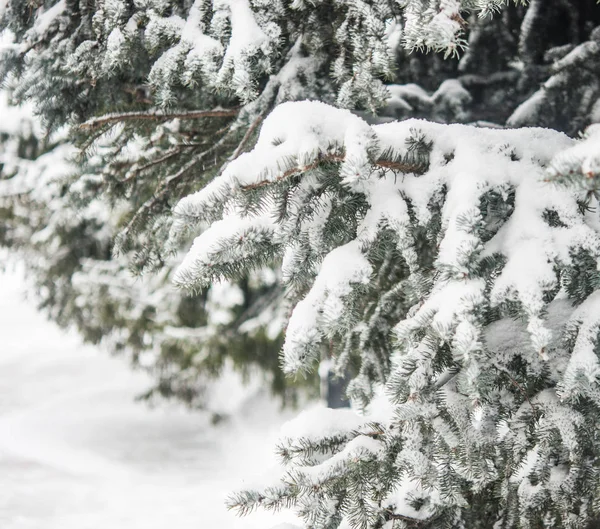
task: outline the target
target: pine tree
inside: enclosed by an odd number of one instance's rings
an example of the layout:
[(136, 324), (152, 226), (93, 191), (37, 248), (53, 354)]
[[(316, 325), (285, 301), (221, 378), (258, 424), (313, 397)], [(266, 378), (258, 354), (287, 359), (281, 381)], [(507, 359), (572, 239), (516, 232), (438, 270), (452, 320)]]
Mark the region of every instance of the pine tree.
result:
[[(354, 410), (321, 411), (303, 416), (287, 428), (279, 450), (285, 466), (281, 479), (263, 491), (242, 491), (230, 503), (244, 513), (256, 508), (295, 507), (308, 527), (469, 527), (582, 527), (599, 517), (600, 471), (597, 419), (599, 400), (598, 306), (597, 129), (591, 125), (582, 140), (569, 139), (598, 120), (598, 29), (600, 9), (594, 1), (533, 0), (528, 3), (491, 0), (260, 2), (112, 2), (84, 6), (62, 2), (25, 16), (22, 2), (12, 1), (2, 20), (14, 32), (16, 45), (5, 48), (4, 63), (17, 98), (33, 98), (50, 128), (74, 123), (86, 155), (84, 174), (102, 175), (98, 189), (116, 204), (123, 199), (130, 205), (117, 237), (117, 253), (135, 252), (134, 268), (144, 271), (161, 267), (198, 235), (173, 277), (181, 288), (198, 292), (219, 280), (240, 278), (250, 270), (280, 266), (286, 301), (293, 307), (281, 355), (287, 373), (309, 372), (327, 351), (338, 374), (351, 376), (348, 391)], [(552, 129), (496, 130), (492, 127), (543, 125)], [(372, 124), (412, 116), (429, 119)]]

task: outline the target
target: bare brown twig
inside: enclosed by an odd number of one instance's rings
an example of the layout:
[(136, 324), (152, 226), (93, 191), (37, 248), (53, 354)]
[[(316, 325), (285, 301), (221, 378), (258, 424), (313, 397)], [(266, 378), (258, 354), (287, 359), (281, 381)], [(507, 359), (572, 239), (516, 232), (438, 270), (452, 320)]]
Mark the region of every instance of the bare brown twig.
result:
[(157, 188), (154, 193), (137, 211), (124, 229), (120, 232), (119, 237), (124, 240), (128, 237), (129, 233), (133, 231), (140, 219), (155, 207), (161, 201), (165, 198), (172, 186), (182, 179), (187, 173), (224, 144), (228, 136), (224, 136), (207, 150), (195, 156), (184, 165), (174, 174), (165, 179)]
[(253, 133), (265, 117), (264, 113), (257, 117), (247, 130), (239, 144), (231, 156), (231, 160), (236, 159), (242, 152), (242, 150), (249, 139)]
[[(334, 154), (321, 155), (316, 161), (304, 166), (291, 168), (283, 173), (273, 180), (264, 180), (242, 187), (242, 190), (250, 190), (262, 187), (271, 183), (281, 181), (317, 168), (322, 164), (333, 163), (341, 163), (346, 159), (344, 154)], [(423, 172), (423, 167), (418, 164), (413, 164), (382, 159), (373, 162), (374, 165), (383, 169), (387, 169), (404, 173), (417, 173), (419, 174)]]
[(168, 151), (163, 155), (157, 158), (150, 161), (145, 164), (133, 169), (131, 174), (122, 180), (120, 183), (128, 183), (135, 179), (141, 173), (149, 169), (150, 168), (170, 159), (180, 154), (183, 147), (179, 146), (175, 148)]
[(216, 117), (229, 117), (237, 115), (239, 111), (239, 107), (227, 109), (218, 108), (210, 110), (202, 110), (167, 113), (160, 111), (145, 111), (118, 113), (109, 114), (93, 118), (80, 125), (81, 129), (93, 129), (106, 124), (135, 120), (166, 121), (172, 119), (190, 119), (188, 120)]

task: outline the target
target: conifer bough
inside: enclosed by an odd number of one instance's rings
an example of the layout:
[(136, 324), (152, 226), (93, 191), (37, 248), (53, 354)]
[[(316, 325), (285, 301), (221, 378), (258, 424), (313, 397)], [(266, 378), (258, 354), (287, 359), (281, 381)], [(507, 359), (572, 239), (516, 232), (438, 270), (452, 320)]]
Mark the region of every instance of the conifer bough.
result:
[(294, 505), (309, 527), (411, 527), (416, 520), (419, 527), (582, 527), (597, 515), (599, 437), (597, 433), (600, 365), (596, 343), (600, 327), (600, 238), (595, 199), (582, 187), (553, 182), (571, 159), (570, 172), (587, 181), (597, 174), (597, 140), (594, 134), (578, 144), (560, 132), (542, 129), (495, 130), (414, 120), (370, 126), (352, 113), (312, 101), (279, 105), (265, 121), (254, 149), (234, 160), (214, 182), (178, 203), (173, 236), (193, 219), (211, 223), (197, 239), (174, 277), (183, 288), (194, 289), (273, 257), (282, 259), (282, 274), (294, 308), (288, 324), (283, 352), (284, 370), (293, 373), (314, 368), (327, 344), (339, 374), (355, 371), (348, 392), (361, 412), (319, 410), (298, 419), (282, 442), (285, 471), (280, 481), (260, 492), (246, 491), (233, 496), (230, 505), (245, 513), (258, 506), (274, 509)]

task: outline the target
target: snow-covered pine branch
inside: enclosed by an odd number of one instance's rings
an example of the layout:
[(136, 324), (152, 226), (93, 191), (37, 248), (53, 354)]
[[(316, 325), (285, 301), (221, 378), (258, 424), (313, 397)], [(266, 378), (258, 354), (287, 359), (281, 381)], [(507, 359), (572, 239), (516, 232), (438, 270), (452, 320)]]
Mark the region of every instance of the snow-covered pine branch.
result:
[[(7, 37), (0, 48), (0, 77), (12, 88), (15, 101), (33, 100), (49, 128), (86, 123), (94, 127), (72, 128), (86, 153), (94, 152), (105, 158), (93, 170), (103, 173), (107, 197), (133, 197), (140, 211), (118, 238), (117, 251), (135, 250), (140, 257), (132, 265), (137, 272), (150, 270), (165, 260), (160, 239), (170, 221), (170, 205), (217, 174), (228, 160), (237, 157), (254, 142), (257, 125), (277, 104), (291, 100), (316, 99), (342, 107), (377, 112), (392, 116), (416, 115), (437, 121), (493, 120), (501, 126), (514, 107), (532, 94), (529, 86), (513, 90), (521, 63), (540, 69), (533, 48), (541, 33), (547, 32), (547, 19), (561, 15), (560, 0), (548, 0), (548, 16), (539, 16), (539, 1), (527, 8), (519, 2), (488, 0), (318, 1), (197, 0), (181, 4), (152, 0), (140, 3), (118, 0), (87, 6), (60, 1), (32, 7), (27, 0), (13, 0), (1, 11), (0, 24)], [(526, 125), (538, 123), (574, 133), (588, 125), (598, 84), (593, 69), (595, 34), (587, 25), (595, 24), (586, 1), (570, 18), (587, 20), (578, 34), (569, 24), (570, 54), (574, 61), (560, 60), (542, 106), (537, 94), (514, 117), (527, 116)], [(408, 55), (407, 50), (434, 50), (453, 55), (469, 38), (472, 44), (468, 56), (440, 65), (441, 58)], [(556, 35), (542, 39), (550, 57), (564, 57), (565, 50), (556, 50)], [(572, 92), (574, 84), (582, 94), (567, 101), (555, 92)], [(501, 36), (500, 43), (485, 41), (494, 28)], [(408, 75), (405, 85), (387, 85)], [(520, 48), (514, 38), (520, 30), (523, 44)], [(432, 96), (413, 82), (424, 82)], [(222, 113), (195, 109), (231, 109)], [(538, 86), (540, 80), (523, 75)], [(177, 118), (155, 128), (169, 117)]]
[[(550, 77), (528, 98), (514, 110), (507, 122), (510, 127), (520, 127), (533, 125), (555, 127), (557, 123), (566, 131), (570, 133), (580, 132), (590, 123), (600, 121), (600, 85), (598, 74), (600, 67), (600, 27), (591, 32), (589, 40), (576, 46), (569, 45), (549, 50), (548, 54), (554, 61), (549, 69)], [(544, 9), (541, 2), (535, 2), (540, 5), (537, 10)], [(533, 42), (538, 41), (534, 37)]]
[(600, 190), (600, 125), (596, 124), (587, 128), (580, 141), (570, 148), (560, 153), (553, 159), (549, 169), (549, 180), (568, 185), (575, 185), (588, 192), (588, 200)]
[[(305, 470), (305, 460), (283, 480), (288, 490), (281, 500), (297, 504), (311, 528), (330, 505), (354, 527), (378, 527), (378, 520), (393, 520), (395, 515), (438, 520), (449, 513), (454, 521), (471, 519), (464, 507), (473, 494), (499, 494), (501, 499), (485, 524), (468, 527), (489, 527), (490, 520), (507, 527), (527, 527), (541, 516), (556, 516), (566, 528), (573, 511), (579, 524), (595, 514), (591, 495), (585, 506), (573, 492), (584, 485), (587, 466), (598, 467), (593, 455), (600, 447), (586, 432), (595, 429), (593, 415), (581, 413), (581, 406), (600, 407), (599, 364), (595, 343), (600, 327), (596, 305), (599, 282), (600, 235), (595, 214), (581, 205), (589, 197), (577, 187), (550, 183), (547, 169), (558, 152), (572, 153), (577, 160), (590, 155), (583, 145), (558, 132), (541, 129), (496, 130), (410, 120), (371, 126), (355, 115), (315, 101), (279, 105), (264, 122), (255, 148), (229, 164), (223, 173), (202, 190), (180, 201), (172, 236), (198, 222), (208, 222), (174, 276), (178, 285), (192, 290), (278, 257), (293, 308), (282, 353), (284, 369), (290, 373), (311, 369), (328, 346), (338, 373), (354, 373), (348, 390), (357, 405), (365, 407), (383, 385), (394, 412), (382, 421), (382, 439), (367, 436), (369, 447), (356, 451), (350, 441), (321, 472)], [(367, 475), (378, 485), (352, 498), (352, 513), (340, 508)], [(419, 492), (419, 499), (407, 512), (393, 502), (394, 494), (404, 496)], [(557, 471), (568, 473), (570, 480), (559, 489), (552, 485)], [(364, 458), (364, 473), (348, 463)], [(388, 481), (373, 477), (391, 475)]]

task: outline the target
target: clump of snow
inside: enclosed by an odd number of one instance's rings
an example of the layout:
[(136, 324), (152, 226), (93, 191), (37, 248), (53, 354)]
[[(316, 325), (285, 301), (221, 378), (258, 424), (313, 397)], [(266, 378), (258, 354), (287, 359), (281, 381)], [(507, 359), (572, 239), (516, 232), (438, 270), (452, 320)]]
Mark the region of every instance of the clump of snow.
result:
[(222, 50), (222, 45), (215, 39), (205, 34), (202, 30), (203, 3), (202, 0), (195, 0), (189, 12), (186, 20), (181, 32), (181, 41), (187, 43), (191, 46), (190, 52), (199, 57), (206, 53), (210, 54), (217, 50)]
[(108, 36), (106, 54), (104, 58), (104, 63), (103, 67), (107, 72), (114, 68), (123, 60), (125, 37), (119, 28), (114, 28)]
[[(576, 341), (567, 366), (565, 374), (560, 386), (560, 396), (564, 398), (579, 396), (582, 387), (593, 388), (600, 380), (600, 365), (598, 353), (598, 336), (600, 332), (600, 291), (595, 291), (584, 302), (573, 311), (569, 325), (578, 330)], [(590, 395), (593, 399), (596, 392), (590, 391)]]
[(247, 0), (228, 0), (229, 6), (231, 13), (231, 36), (224, 61), (226, 61), (240, 54), (250, 47), (254, 47), (259, 48), (268, 38), (258, 24)]
[[(401, 480), (399, 484), (385, 499), (382, 504), (385, 508), (390, 509), (394, 514), (403, 516), (417, 520), (426, 520), (432, 516), (435, 507), (437, 494), (423, 489), (416, 480), (406, 479)], [(410, 504), (417, 500), (425, 500), (424, 505), (418, 510)]]
[(48, 9), (43, 8), (37, 10), (35, 21), (32, 29), (28, 31), (27, 37), (32, 39), (36, 36), (39, 37), (44, 36), (51, 27), (63, 13), (66, 9), (66, 0), (59, 0), (58, 2)]
[(349, 409), (331, 409), (319, 405), (311, 409), (302, 411), (297, 417), (283, 425), (280, 432), (281, 438), (295, 439), (304, 438), (313, 440), (345, 433), (349, 431), (356, 430), (365, 425), (368, 420), (363, 416), (359, 415), (356, 411)]
[(328, 317), (335, 319), (340, 317), (344, 308), (343, 298), (349, 294), (353, 283), (368, 284), (372, 271), (372, 267), (360, 250), (359, 241), (353, 241), (345, 245), (334, 249), (325, 257), (313, 286), (307, 296), (297, 304), (292, 313), (287, 329), (283, 351), (285, 362), (284, 369), (289, 372), (296, 372), (306, 364), (305, 352), (315, 348), (315, 343), (321, 340), (317, 331), (319, 316), (322, 311), (327, 311)]

